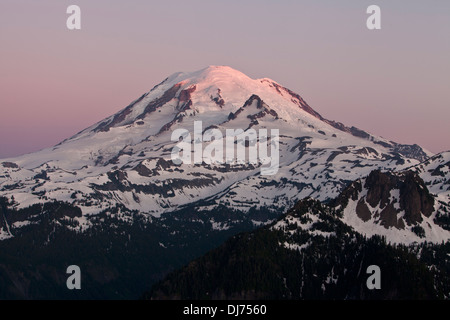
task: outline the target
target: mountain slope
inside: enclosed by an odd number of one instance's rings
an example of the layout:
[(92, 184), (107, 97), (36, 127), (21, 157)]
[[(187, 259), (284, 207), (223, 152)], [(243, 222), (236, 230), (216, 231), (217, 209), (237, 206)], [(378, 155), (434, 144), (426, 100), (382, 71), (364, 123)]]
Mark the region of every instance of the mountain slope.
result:
[(437, 154), (422, 162), (408, 169), (418, 172), (417, 173), (421, 176), (431, 193), (435, 194), (437, 197), (437, 201), (443, 205), (448, 205), (450, 201), (450, 152), (448, 151)]
[[(445, 246), (422, 245), (416, 249), (400, 246), (394, 247), (387, 245), (383, 239), (377, 236), (368, 239), (355, 232), (340, 220), (342, 213), (311, 199), (305, 199), (298, 202), (292, 210), (272, 224), (249, 233), (245, 233), (234, 236), (220, 247), (193, 261), (183, 268), (168, 275), (165, 279), (154, 286), (144, 297), (148, 299), (427, 299), (444, 298), (449, 296), (449, 243)], [(366, 283), (370, 274), (365, 273), (370, 265), (378, 265), (381, 272), (381, 289), (369, 290)]]
[[(450, 249), (448, 245), (431, 244), (412, 229), (420, 224), (418, 217), (406, 230), (390, 229), (392, 233), (408, 231), (408, 242), (417, 241), (409, 246), (390, 244), (378, 236), (368, 239), (357, 231), (358, 224), (348, 225), (345, 201), (361, 194), (364, 188), (367, 200), (378, 204), (388, 200), (400, 200), (384, 196), (394, 194), (390, 187), (398, 187), (407, 182), (409, 186), (399, 198), (420, 199), (416, 192), (422, 185), (425, 199), (430, 195), (424, 183), (414, 172), (400, 173), (374, 171), (369, 175), (350, 184), (337, 199), (326, 205), (311, 199), (301, 201), (285, 215), (252, 209), (245, 213), (221, 206), (210, 212), (202, 212), (190, 207), (149, 219), (147, 215), (134, 211), (122, 216), (121, 211), (128, 212), (126, 208), (105, 211), (93, 217), (92, 227), (81, 233), (73, 231), (82, 210), (67, 204), (55, 202), (23, 209), (11, 209), (7, 199), (0, 198), (1, 215), (9, 221), (17, 217), (31, 222), (18, 229), (15, 237), (0, 242), (0, 298), (43, 299), (136, 298), (168, 273), (221, 244), (229, 237), (246, 230), (253, 230), (254, 221), (275, 221), (255, 232), (234, 237), (223, 246), (185, 268), (168, 276), (152, 294), (152, 298), (302, 298), (306, 299), (439, 298), (450, 296), (448, 276), (450, 271), (448, 260)], [(65, 268), (75, 262), (83, 272), (83, 290), (75, 293), (65, 288)], [(366, 275), (362, 270), (371, 264), (379, 265), (382, 269), (382, 291), (378, 293), (365, 288)], [(387, 183), (385, 192), (374, 192), (380, 177), (397, 182), (391, 186)], [(372, 230), (380, 234), (387, 227), (374, 221)], [(375, 183), (361, 184), (361, 180), (374, 180)], [(425, 220), (427, 212), (419, 214)]]

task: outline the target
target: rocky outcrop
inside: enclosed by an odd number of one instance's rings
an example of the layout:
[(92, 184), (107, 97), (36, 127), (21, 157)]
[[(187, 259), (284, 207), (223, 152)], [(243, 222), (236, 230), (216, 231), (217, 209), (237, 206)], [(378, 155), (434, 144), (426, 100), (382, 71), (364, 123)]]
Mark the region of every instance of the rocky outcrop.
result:
[(373, 218), (386, 228), (394, 227), (398, 229), (404, 229), (406, 225), (415, 225), (423, 221), (423, 217), (430, 217), (434, 210), (435, 200), (428, 190), (423, 180), (415, 172), (407, 171), (399, 173), (391, 172), (382, 172), (379, 170), (374, 170), (363, 181), (357, 180), (351, 183), (332, 204), (345, 209), (350, 201), (348, 200), (358, 201), (355, 210), (358, 217), (364, 221), (368, 221)]

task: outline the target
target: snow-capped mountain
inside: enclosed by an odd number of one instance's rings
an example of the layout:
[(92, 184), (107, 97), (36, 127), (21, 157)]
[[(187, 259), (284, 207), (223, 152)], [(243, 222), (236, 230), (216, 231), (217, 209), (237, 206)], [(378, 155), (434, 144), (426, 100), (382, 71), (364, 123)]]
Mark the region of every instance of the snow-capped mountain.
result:
[[(173, 74), (119, 112), (97, 123), (55, 146), (38, 152), (0, 161), (0, 196), (8, 199), (12, 208), (19, 210), (33, 205), (57, 201), (66, 202), (82, 211), (73, 217), (77, 222), (76, 230), (85, 230), (93, 224), (93, 216), (120, 208), (117, 214), (127, 221), (128, 211), (137, 211), (151, 219), (189, 206), (199, 211), (208, 212), (222, 205), (245, 213), (252, 209), (285, 210), (302, 198), (311, 197), (324, 201), (335, 198), (352, 181), (369, 175), (373, 170), (392, 171), (414, 168), (431, 187), (431, 193), (439, 194), (440, 200), (448, 204), (449, 195), (441, 195), (440, 185), (448, 183), (448, 166), (440, 168), (432, 154), (416, 145), (403, 145), (370, 134), (362, 130), (326, 119), (316, 112), (297, 94), (268, 78), (252, 79), (237, 70), (223, 66), (212, 66), (195, 72)], [(254, 164), (247, 163), (175, 164), (170, 156), (177, 142), (170, 139), (175, 129), (186, 129), (192, 133), (195, 121), (201, 121), (203, 130), (213, 128), (225, 133), (227, 129), (279, 130), (279, 169), (275, 175), (261, 175), (262, 162)], [(13, 237), (14, 231), (31, 222), (25, 218), (17, 218), (9, 221), (5, 218), (0, 227), (0, 238)], [(229, 222), (211, 222), (215, 229), (228, 229), (233, 222), (232, 218)], [(435, 176), (431, 170), (439, 171), (443, 176)], [(240, 141), (246, 149), (250, 147), (246, 141)], [(255, 224), (267, 222), (254, 220)]]

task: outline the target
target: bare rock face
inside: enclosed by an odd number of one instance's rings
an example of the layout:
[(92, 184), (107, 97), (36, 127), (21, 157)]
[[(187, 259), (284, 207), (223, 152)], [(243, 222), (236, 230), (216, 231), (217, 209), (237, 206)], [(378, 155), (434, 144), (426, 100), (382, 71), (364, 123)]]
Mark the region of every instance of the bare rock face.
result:
[(410, 171), (405, 174), (405, 179), (403, 183), (400, 187), (400, 205), (403, 210), (405, 210), (405, 218), (408, 224), (413, 224), (417, 222), (421, 222), (422, 220), (421, 214), (428, 217), (432, 214), (434, 207), (434, 198), (430, 194), (423, 180), (416, 174)]
[[(380, 224), (386, 228), (393, 227), (399, 229), (404, 229), (406, 225), (415, 225), (423, 221), (423, 216), (428, 217), (433, 213), (434, 209), (435, 200), (428, 190), (424, 182), (416, 172), (408, 171), (398, 173), (394, 172), (382, 172), (379, 170), (374, 170), (365, 179), (353, 181), (332, 204), (336, 206), (340, 205), (345, 210), (350, 200), (358, 201), (355, 208), (356, 214), (360, 219), (366, 222), (372, 219), (379, 221)], [(362, 194), (366, 191), (366, 195)]]
[(405, 226), (402, 218), (397, 218), (398, 212), (399, 211), (395, 209), (392, 203), (390, 203), (380, 212), (380, 216), (381, 224), (387, 228), (392, 226), (398, 229), (403, 229)]
[(15, 169), (20, 167), (15, 163), (11, 162), (4, 162), (2, 163), (3, 167), (8, 168), (13, 168)]
[(368, 190), (366, 199), (367, 203), (374, 207), (376, 207), (379, 203), (381, 208), (385, 207), (389, 201), (390, 193), (391, 190), (397, 187), (398, 181), (388, 174), (377, 170), (378, 171), (372, 171), (367, 178), (366, 182), (364, 187)]
[(364, 221), (369, 221), (371, 217), (371, 212), (362, 198), (361, 200), (359, 200), (357, 205), (356, 208), (356, 213), (359, 218)]
[[(434, 198), (429, 192), (424, 182), (416, 173), (409, 171), (399, 174), (387, 173), (383, 173), (379, 170), (371, 172), (366, 181), (365, 188), (368, 190), (366, 200), (372, 207), (379, 206), (383, 211), (379, 214), (386, 227), (394, 226), (398, 228), (401, 226), (401, 222), (394, 219), (394, 215), (404, 211), (404, 220), (409, 225), (413, 225), (422, 221), (422, 215), (429, 217), (432, 213), (434, 209)], [(398, 190), (399, 198), (390, 196), (394, 190)], [(394, 204), (398, 201), (400, 208), (395, 209)]]

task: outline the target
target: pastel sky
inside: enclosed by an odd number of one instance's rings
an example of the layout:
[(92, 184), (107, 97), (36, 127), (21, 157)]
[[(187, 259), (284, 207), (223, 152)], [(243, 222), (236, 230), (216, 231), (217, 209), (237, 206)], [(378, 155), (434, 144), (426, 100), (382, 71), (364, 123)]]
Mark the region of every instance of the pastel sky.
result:
[[(416, 143), (433, 152), (450, 150), (450, 0), (421, 1), (407, 0), (330, 0), (286, 1), (236, 0), (222, 1), (200, 0), (183, 1), (113, 0), (0, 0), (0, 159), (34, 151), (51, 146), (121, 109), (172, 73), (179, 71), (194, 71), (210, 65), (228, 65), (254, 78), (268, 77), (298, 93), (317, 111), (327, 118), (345, 123), (401, 143)], [(66, 8), (72, 4), (80, 5), (82, 12), (82, 30), (70, 32), (66, 27)], [(382, 13), (382, 30), (370, 31), (366, 28), (366, 8), (372, 4), (380, 5)]]

